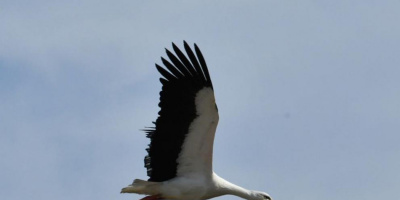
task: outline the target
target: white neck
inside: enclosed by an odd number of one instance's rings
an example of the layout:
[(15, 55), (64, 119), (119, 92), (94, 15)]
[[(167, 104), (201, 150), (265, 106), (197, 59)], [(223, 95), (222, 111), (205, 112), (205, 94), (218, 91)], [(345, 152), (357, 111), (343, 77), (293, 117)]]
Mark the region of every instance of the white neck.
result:
[(255, 199), (255, 196), (254, 196), (252, 191), (246, 189), (229, 182), (215, 174), (214, 175), (214, 179), (216, 182), (218, 186), (217, 187), (218, 193), (221, 195), (234, 195), (240, 197), (244, 199), (251, 200)]

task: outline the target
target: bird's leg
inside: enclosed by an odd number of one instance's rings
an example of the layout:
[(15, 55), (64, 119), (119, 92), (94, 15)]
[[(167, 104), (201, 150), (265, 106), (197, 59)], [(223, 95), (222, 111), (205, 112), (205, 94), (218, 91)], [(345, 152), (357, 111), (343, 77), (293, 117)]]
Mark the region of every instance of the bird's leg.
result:
[(147, 196), (139, 200), (157, 200), (161, 199), (161, 196), (157, 195), (153, 195), (151, 196)]

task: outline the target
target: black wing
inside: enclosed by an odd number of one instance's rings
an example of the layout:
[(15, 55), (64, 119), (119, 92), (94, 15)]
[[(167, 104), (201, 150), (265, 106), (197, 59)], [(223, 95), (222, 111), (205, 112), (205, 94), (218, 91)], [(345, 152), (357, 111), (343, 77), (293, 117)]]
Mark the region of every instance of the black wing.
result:
[(154, 124), (156, 128), (146, 129), (147, 136), (151, 141), (147, 150), (148, 154), (145, 158), (145, 166), (149, 177), (149, 181), (154, 181), (159, 182), (168, 180), (175, 177), (177, 173), (177, 159), (181, 150), (182, 145), (191, 123), (197, 117), (196, 113), (195, 98), (198, 91), (205, 87), (213, 88), (209, 73), (204, 59), (197, 45), (195, 43), (195, 54), (184, 40), (184, 47), (186, 51), (187, 57), (182, 52), (176, 45), (172, 43), (173, 48), (176, 56), (167, 49), (166, 52), (170, 62), (161, 57), (165, 69), (156, 64), (156, 68), (164, 78), (159, 78), (162, 85), (162, 90), (160, 93), (159, 116)]

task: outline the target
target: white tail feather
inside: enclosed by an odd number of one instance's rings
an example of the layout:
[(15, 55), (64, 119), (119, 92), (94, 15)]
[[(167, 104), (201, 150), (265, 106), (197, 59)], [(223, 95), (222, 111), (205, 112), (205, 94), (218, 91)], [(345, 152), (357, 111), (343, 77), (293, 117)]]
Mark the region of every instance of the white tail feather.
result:
[(155, 182), (151, 182), (138, 179), (135, 179), (132, 184), (126, 187), (121, 190), (121, 193), (135, 193), (140, 194), (155, 195), (159, 194), (159, 184), (161, 183)]

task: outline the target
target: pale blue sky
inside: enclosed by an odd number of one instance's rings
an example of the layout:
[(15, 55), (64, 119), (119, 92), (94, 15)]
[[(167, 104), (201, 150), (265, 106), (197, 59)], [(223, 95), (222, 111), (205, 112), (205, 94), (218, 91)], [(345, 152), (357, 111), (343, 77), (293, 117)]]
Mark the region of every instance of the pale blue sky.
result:
[[(154, 62), (160, 63), (160, 56), (165, 56), (164, 47), (170, 48), (173, 41), (181, 48), (183, 39), (191, 44), (198, 43), (205, 57), (213, 80), (220, 117), (215, 143), (214, 162), (215, 172), (227, 179), (244, 187), (268, 192), (275, 200), (294, 199), (321, 200), (354, 199), (372, 200), (381, 199), (399, 199), (400, 170), (400, 25), (400, 1), (310, 1), (177, 1), (173, 2), (161, 1), (21, 1), (3, 0), (0, 7), (0, 195), (2, 199), (13, 200), (28, 199), (123, 200), (140, 199), (139, 195), (122, 195), (118, 192), (135, 178), (147, 179), (143, 161), (148, 140), (140, 130), (157, 118), (158, 93), (161, 88)], [(239, 198), (226, 195), (217, 199), (224, 200)]]

